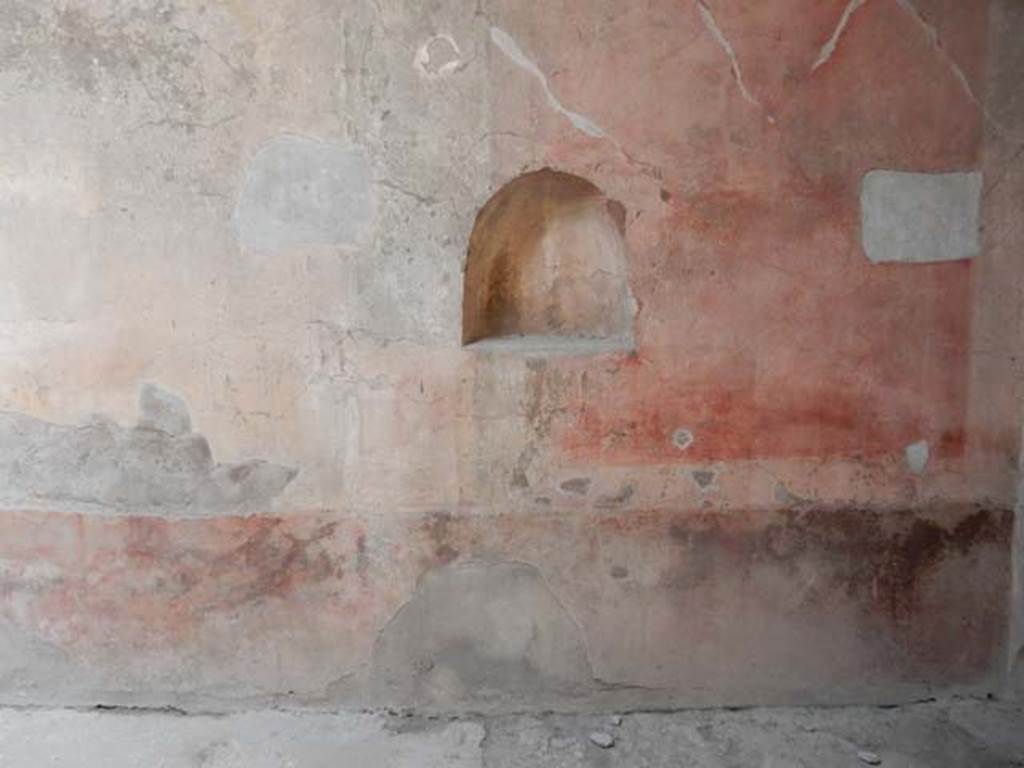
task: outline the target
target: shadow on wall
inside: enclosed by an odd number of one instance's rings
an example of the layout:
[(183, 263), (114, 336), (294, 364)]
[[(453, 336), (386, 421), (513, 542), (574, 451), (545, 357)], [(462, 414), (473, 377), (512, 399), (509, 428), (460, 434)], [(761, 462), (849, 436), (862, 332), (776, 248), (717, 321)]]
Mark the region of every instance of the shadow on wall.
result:
[(191, 431), (191, 420), (185, 403), (180, 397), (148, 383), (140, 391), (140, 416), (135, 427), (123, 427), (102, 416), (81, 425), (55, 424), (19, 413), (0, 412), (0, 506), (13, 507), (73, 508), (77, 511), (109, 511), (143, 514), (180, 513), (202, 515), (260, 511), (294, 479), (299, 470), (259, 460), (230, 464), (215, 464), (206, 437)]
[(465, 275), (463, 314), (463, 344), (517, 338), (600, 340), (631, 347), (635, 307), (627, 281), (627, 250), (624, 238), (625, 209), (584, 178), (548, 169), (522, 175), (501, 188), (479, 212), (471, 237)]
[(1021, 647), (1014, 658), (1010, 671), (1009, 682), (1009, 694), (1015, 700), (1020, 701), (1024, 701), (1024, 647)]
[(578, 626), (548, 588), (539, 571), (529, 564), (469, 562), (441, 567), (425, 573), (412, 597), (396, 614), (380, 634), (373, 655), (372, 686), (381, 702), (430, 709), (472, 709), (507, 708), (521, 702), (531, 706), (587, 693), (592, 687), (592, 672)]

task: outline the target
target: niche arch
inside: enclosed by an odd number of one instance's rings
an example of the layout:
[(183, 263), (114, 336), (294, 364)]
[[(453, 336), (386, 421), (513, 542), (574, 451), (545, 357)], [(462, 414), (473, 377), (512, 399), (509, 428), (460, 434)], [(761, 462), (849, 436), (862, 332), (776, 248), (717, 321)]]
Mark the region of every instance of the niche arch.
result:
[(577, 351), (632, 348), (635, 305), (628, 285), (628, 251), (624, 237), (625, 209), (588, 180), (572, 174), (547, 168), (521, 175), (500, 188), (479, 211), (470, 239), (464, 278), (463, 311), (463, 344), (478, 347)]

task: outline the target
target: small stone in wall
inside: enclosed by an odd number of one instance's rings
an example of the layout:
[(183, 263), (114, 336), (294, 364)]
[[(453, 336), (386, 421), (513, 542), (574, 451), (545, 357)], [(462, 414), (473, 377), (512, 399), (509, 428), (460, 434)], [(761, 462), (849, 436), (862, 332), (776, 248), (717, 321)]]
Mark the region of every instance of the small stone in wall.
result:
[(858, 752), (857, 756), (860, 761), (868, 765), (880, 765), (882, 762), (881, 758), (876, 754), (870, 751), (863, 750)]
[(418, 50), (415, 56), (414, 61), (416, 68), (421, 74), (430, 79), (440, 78), (454, 73), (462, 63), (460, 50), (454, 38), (446, 34), (439, 34), (427, 40)]
[(565, 493), (576, 495), (587, 495), (591, 482), (589, 478), (578, 477), (566, 480), (561, 483), (559, 489)]
[(604, 509), (613, 508), (626, 503), (633, 497), (636, 491), (636, 487), (630, 483), (625, 483), (616, 494), (600, 496), (595, 503), (595, 507)]
[(716, 475), (714, 471), (710, 470), (694, 470), (691, 474), (692, 477), (697, 486), (702, 490), (707, 489), (714, 482)]
[(674, 431), (672, 435), (672, 442), (675, 447), (681, 451), (685, 451), (691, 446), (694, 441), (693, 433), (689, 429), (683, 428), (679, 428)]

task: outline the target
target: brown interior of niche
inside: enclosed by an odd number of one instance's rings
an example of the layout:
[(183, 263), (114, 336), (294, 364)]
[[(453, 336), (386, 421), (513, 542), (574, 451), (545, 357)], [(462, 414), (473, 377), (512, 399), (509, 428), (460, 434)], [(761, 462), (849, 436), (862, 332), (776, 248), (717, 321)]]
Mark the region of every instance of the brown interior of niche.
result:
[(463, 343), (519, 337), (602, 339), (629, 338), (632, 331), (632, 308), (627, 277), (627, 252), (624, 238), (625, 210), (620, 203), (608, 199), (600, 189), (581, 177), (548, 168), (517, 177), (499, 190), (479, 212), (470, 240), (465, 276), (463, 314)]

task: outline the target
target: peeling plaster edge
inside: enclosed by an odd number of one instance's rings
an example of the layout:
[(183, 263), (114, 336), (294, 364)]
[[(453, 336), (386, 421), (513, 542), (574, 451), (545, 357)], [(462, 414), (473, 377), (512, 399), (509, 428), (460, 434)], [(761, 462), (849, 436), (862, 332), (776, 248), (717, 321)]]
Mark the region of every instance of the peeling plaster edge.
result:
[(946, 49), (935, 25), (928, 21), (911, 0), (893, 0), (901, 9), (916, 22), (926, 36), (933, 48), (946, 63), (967, 97), (980, 111), (985, 121), (991, 125), (997, 133), (1003, 135), (1007, 133), (1006, 129), (991, 116), (981, 99), (978, 97), (961, 67)]
[[(745, 83), (738, 58), (733, 47), (718, 24), (711, 10), (703, 0), (694, 0), (704, 25), (718, 45), (724, 51), (730, 62), (730, 69), (742, 96), (746, 101), (760, 109), (764, 110), (764, 105), (750, 92)], [(768, 113), (767, 118), (769, 123), (775, 123), (775, 118)]]
[(493, 25), (490, 29), (490, 37), (492, 41), (515, 65), (532, 75), (540, 83), (549, 105), (553, 110), (562, 115), (578, 130), (594, 138), (605, 138), (607, 133), (588, 117), (579, 113), (567, 109), (555, 95), (551, 89), (547, 77), (543, 72), (523, 51), (515, 40), (508, 33)]
[(852, 15), (865, 4), (868, 0), (849, 0), (835, 27), (831, 36), (823, 45), (816, 59), (811, 68), (811, 72), (816, 70), (831, 58)]
[(565, 117), (578, 130), (591, 138), (608, 140), (628, 164), (638, 169), (644, 174), (661, 181), (660, 169), (650, 163), (634, 157), (617, 139), (595, 123), (591, 118), (566, 108), (551, 90), (547, 77), (540, 69), (523, 51), (511, 35), (498, 27), (492, 26), (490, 30), (490, 39), (516, 66), (522, 69), (539, 81), (549, 106), (555, 111)]

